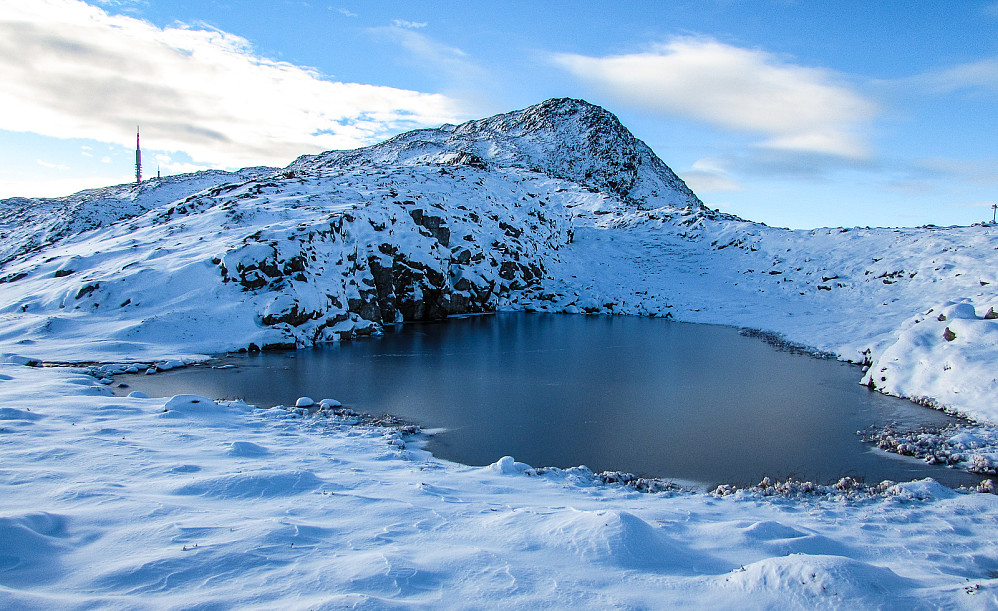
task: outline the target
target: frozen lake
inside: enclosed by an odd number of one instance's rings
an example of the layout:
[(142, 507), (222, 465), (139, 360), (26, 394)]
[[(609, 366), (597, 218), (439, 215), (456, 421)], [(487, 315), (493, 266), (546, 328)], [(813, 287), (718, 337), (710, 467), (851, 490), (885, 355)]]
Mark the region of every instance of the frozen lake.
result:
[(763, 476), (829, 483), (847, 474), (871, 482), (932, 477), (949, 485), (978, 482), (980, 477), (887, 454), (862, 443), (856, 431), (893, 422), (908, 428), (943, 425), (954, 420), (945, 414), (873, 392), (857, 384), (862, 374), (857, 366), (781, 351), (732, 327), (671, 322), (660, 319), (505, 313), (388, 329), (384, 336), (304, 351), (233, 356), (216, 361), (237, 367), (221, 369), (199, 366), (152, 375), (119, 376), (119, 380), (153, 396), (192, 393), (218, 398), (240, 398), (262, 407), (293, 403), (297, 397), (335, 398), (358, 412), (394, 414), (431, 429), (446, 429), (430, 438), (426, 448), (439, 457), (470, 465), (486, 465), (507, 454), (534, 466), (588, 466), (596, 471), (611, 470), (704, 483), (757, 484)]

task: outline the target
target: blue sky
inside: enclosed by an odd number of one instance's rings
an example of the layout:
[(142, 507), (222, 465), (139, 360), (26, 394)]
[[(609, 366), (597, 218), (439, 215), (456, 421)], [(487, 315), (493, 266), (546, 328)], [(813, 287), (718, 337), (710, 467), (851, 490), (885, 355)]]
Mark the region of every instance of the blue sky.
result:
[(998, 1), (820, 2), (709, 0), (695, 2), (465, 1), (406, 2), (182, 0), (0, 0), (0, 196), (67, 194), (82, 188), (128, 181), (132, 175), (135, 124), (141, 124), (146, 176), (215, 167), (284, 166), (300, 154), (372, 144), (399, 131), (480, 117), (563, 96), (583, 98), (612, 110), (711, 206), (768, 224), (803, 228), (819, 226), (961, 224), (990, 220), (998, 193)]

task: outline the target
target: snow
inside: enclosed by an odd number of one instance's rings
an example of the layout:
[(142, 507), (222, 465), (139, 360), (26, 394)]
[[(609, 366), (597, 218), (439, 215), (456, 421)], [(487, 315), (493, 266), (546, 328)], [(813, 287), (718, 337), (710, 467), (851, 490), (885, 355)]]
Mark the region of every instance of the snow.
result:
[[(368, 426), (336, 400), (287, 397), (292, 406), (266, 409), (194, 395), (113, 397), (107, 381), (125, 371), (163, 372), (224, 351), (306, 346), (380, 332), (383, 324), (509, 309), (663, 317), (750, 327), (867, 366), (863, 384), (976, 418), (982, 426), (918, 440), (932, 452), (959, 453), (981, 473), (998, 469), (998, 406), (995, 254), (998, 226), (785, 231), (708, 210), (654, 154), (602, 109), (574, 100), (552, 100), (527, 109), (457, 126), (411, 132), (374, 147), (303, 157), (287, 168), (202, 173), (84, 192), (67, 198), (0, 201), (0, 608), (338, 607), (779, 607), (993, 608), (998, 605), (997, 495), (954, 492), (931, 480), (855, 488), (849, 480), (821, 491), (769, 482), (753, 490), (684, 491), (675, 486), (627, 485), (624, 473), (599, 478), (586, 469), (535, 469), (508, 456), (485, 468), (471, 468), (434, 459), (398, 430)], [(87, 370), (38, 366), (41, 362), (98, 363)]]
[[(3, 240), (14, 256), (0, 274), (0, 350), (57, 362), (195, 360), (223, 351), (311, 345), (377, 332), (383, 324), (503, 309), (648, 315), (752, 327), (875, 369), (866, 381), (877, 389), (994, 423), (998, 418), (995, 378), (986, 371), (998, 357), (998, 347), (987, 312), (998, 305), (993, 255), (998, 246), (998, 228), (990, 226), (902, 229), (841, 228), (792, 231), (749, 222), (707, 209), (656, 156), (604, 110), (571, 100), (554, 100), (528, 109), (454, 127), (411, 132), (374, 147), (302, 157), (285, 171), (258, 169), (240, 174), (212, 173), (94, 191), (56, 200), (36, 200), (35, 226), (48, 237), (13, 229)], [(976, 310), (972, 318), (960, 317), (936, 331), (913, 327), (913, 320), (958, 302)], [(13, 221), (29, 199), (0, 202), (0, 215)], [(90, 211), (84, 224), (67, 221), (78, 210)]]
[(167, 399), (107, 396), (93, 378), (73, 370), (3, 364), (0, 385), (3, 500), (0, 504), (0, 606), (12, 609), (104, 607), (151, 608), (199, 605), (258, 608), (451, 607), (781, 607), (987, 608), (996, 603), (998, 495), (956, 493), (929, 480), (897, 485), (881, 496), (840, 494), (792, 499), (742, 491), (729, 496), (685, 492), (641, 493), (623, 485), (603, 485), (584, 470), (554, 470), (542, 475), (507, 456), (489, 467), (468, 467), (436, 460), (390, 430), (352, 424), (336, 416), (280, 407), (264, 410), (187, 394)]
[(998, 374), (994, 367), (995, 350), (998, 345), (998, 319), (986, 318), (987, 312), (978, 313), (972, 300), (964, 299), (938, 305), (904, 322), (894, 342), (886, 347), (872, 362), (864, 381), (885, 393), (917, 399), (931, 405), (940, 405), (984, 421), (994, 419), (994, 399), (998, 394)]

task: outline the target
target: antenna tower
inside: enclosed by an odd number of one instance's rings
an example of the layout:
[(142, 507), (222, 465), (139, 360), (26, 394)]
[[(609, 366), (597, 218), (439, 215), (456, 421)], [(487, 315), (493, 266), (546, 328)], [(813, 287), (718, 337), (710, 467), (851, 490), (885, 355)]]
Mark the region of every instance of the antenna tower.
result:
[(141, 168), (141, 152), (139, 140), (139, 129), (137, 125), (136, 142), (135, 165), (135, 169), (136, 183), (140, 183), (142, 179)]

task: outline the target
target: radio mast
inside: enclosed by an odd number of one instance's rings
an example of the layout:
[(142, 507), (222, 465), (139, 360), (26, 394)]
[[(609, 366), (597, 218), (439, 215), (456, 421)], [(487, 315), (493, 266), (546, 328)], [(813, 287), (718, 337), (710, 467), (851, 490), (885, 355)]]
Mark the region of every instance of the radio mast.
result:
[(142, 179), (141, 168), (141, 153), (139, 139), (139, 128), (137, 125), (136, 141), (135, 164), (135, 169), (136, 183), (140, 183)]

